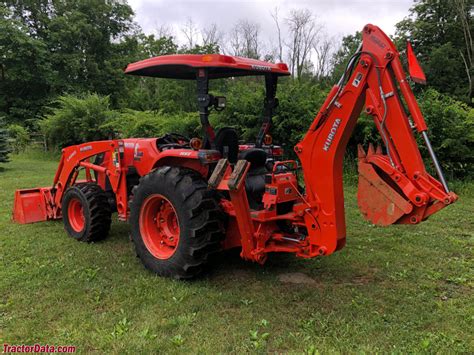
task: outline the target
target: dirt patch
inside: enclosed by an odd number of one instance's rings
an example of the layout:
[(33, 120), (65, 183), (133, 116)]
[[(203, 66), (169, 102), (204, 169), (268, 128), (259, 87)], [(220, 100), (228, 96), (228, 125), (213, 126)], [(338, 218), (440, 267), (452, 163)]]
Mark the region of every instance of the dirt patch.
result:
[(283, 283), (302, 284), (315, 285), (316, 281), (304, 273), (297, 272), (295, 273), (287, 273), (279, 274), (278, 277), (279, 281)]
[(374, 279), (373, 275), (365, 275), (361, 276), (357, 276), (353, 278), (353, 280), (348, 284), (361, 285), (365, 285), (371, 283)]
[(255, 274), (249, 270), (243, 269), (233, 269), (227, 277), (230, 277), (237, 280), (243, 280), (252, 278), (255, 279)]

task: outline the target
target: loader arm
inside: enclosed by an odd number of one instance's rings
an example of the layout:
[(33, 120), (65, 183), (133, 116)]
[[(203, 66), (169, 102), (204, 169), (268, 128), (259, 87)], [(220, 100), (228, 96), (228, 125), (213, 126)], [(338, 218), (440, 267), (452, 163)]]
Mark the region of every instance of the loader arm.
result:
[[(364, 27), (361, 46), (351, 59), (346, 71), (338, 84), (334, 86), (303, 139), (294, 148), (300, 160), (306, 187), (306, 200), (310, 208), (306, 211), (305, 220), (309, 232), (310, 244), (318, 248), (320, 254), (329, 254), (343, 247), (345, 243), (346, 232), (343, 191), (343, 158), (346, 146), (364, 106), (367, 114), (371, 115), (384, 143), (384, 150), (370, 146), (366, 154), (359, 146), (359, 181), (358, 202), (363, 215), (375, 224), (386, 225), (397, 223), (419, 223), (440, 209), (454, 202), (458, 198), (448, 188), (428, 139), (426, 124), (407, 80), (397, 50), (392, 42), (378, 27), (369, 24)], [(427, 172), (414, 135), (414, 130), (421, 134), (427, 143), (441, 182), (431, 176)]]

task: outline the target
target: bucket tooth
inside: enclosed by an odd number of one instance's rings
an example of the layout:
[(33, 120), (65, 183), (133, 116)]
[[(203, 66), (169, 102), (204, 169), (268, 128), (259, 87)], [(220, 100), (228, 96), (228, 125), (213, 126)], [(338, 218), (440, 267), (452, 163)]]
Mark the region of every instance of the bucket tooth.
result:
[(380, 144), (377, 144), (376, 150), (375, 154), (380, 155), (384, 154), (383, 153), (382, 148)]
[(360, 159), (364, 159), (366, 158), (366, 154), (364, 149), (363, 148), (361, 144), (358, 144), (358, 158)]
[(368, 157), (375, 154), (375, 150), (373, 144), (371, 143), (369, 143), (367, 154), (367, 158)]

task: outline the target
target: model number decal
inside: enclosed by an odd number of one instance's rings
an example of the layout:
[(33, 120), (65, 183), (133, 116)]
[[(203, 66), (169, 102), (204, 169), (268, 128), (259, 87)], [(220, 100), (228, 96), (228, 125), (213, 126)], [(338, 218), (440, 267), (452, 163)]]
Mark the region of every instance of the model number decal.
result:
[(84, 146), (80, 148), (80, 152), (85, 152), (93, 149), (91, 145), (86, 145), (88, 146)]
[(333, 140), (338, 128), (339, 128), (341, 121), (341, 119), (337, 118), (336, 118), (328, 135), (324, 144), (323, 150), (327, 152), (328, 151), (333, 141)]
[(251, 65), (251, 68), (256, 70), (267, 71), (271, 71), (271, 67), (262, 65)]
[(358, 87), (363, 77), (362, 73), (358, 72), (354, 80), (353, 81), (352, 85), (355, 87)]

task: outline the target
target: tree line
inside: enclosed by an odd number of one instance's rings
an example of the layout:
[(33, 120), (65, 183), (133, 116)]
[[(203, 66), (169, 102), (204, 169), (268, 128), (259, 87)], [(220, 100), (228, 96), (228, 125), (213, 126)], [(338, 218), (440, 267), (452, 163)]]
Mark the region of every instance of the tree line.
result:
[[(274, 37), (266, 41), (258, 23), (238, 18), (227, 33), (213, 23), (201, 28), (192, 18), (186, 18), (178, 29), (162, 24), (151, 34), (145, 34), (135, 21), (131, 7), (124, 1), (88, 0), (9, 0), (0, 2), (0, 118), (7, 124), (17, 151), (27, 144), (29, 133), (40, 132), (46, 134), (51, 146), (56, 147), (77, 143), (86, 139), (104, 139), (114, 134), (152, 136), (169, 129), (199, 134), (193, 83), (147, 78), (126, 77), (122, 70), (128, 63), (154, 56), (178, 53), (223, 53), (288, 64), (293, 78), (281, 80), (279, 95), (281, 104), (275, 118), (274, 136), (276, 141), (292, 146), (301, 136), (314, 116), (333, 82), (337, 80), (360, 40), (360, 31), (340, 39), (328, 37), (324, 26), (309, 9), (293, 9), (283, 13), (277, 8), (268, 12), (274, 26)], [(467, 0), (420, 0), (414, 2), (408, 15), (398, 23), (393, 39), (402, 52), (407, 39), (411, 41), (427, 75), (428, 87), (414, 87), (420, 103), (428, 109), (427, 116), (437, 147), (451, 172), (472, 171), (474, 137), (472, 99), (473, 52), (472, 35), (472, 3)], [(217, 126), (231, 125), (237, 128), (244, 139), (253, 140), (261, 115), (263, 84), (257, 79), (244, 78), (237, 80), (217, 80), (210, 88), (228, 97), (228, 109), (211, 118)], [(375, 128), (368, 117), (361, 117), (349, 149), (353, 148), (355, 141), (366, 142), (377, 139)], [(431, 112), (434, 106), (439, 112)]]

